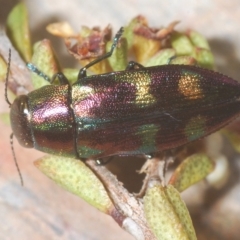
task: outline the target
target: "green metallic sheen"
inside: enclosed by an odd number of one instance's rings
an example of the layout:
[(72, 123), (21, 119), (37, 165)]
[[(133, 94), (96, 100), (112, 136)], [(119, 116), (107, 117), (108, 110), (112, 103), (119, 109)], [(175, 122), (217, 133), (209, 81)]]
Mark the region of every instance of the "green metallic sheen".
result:
[(208, 135), (223, 127), (238, 116), (240, 112), (240, 84), (234, 80), (217, 72), (193, 66), (181, 65), (166, 65), (146, 68), (139, 66), (122, 71), (86, 77), (82, 77), (73, 85), (68, 84), (57, 86), (49, 85), (32, 92), (15, 100), (11, 107), (11, 122), (14, 133), (22, 145), (32, 147), (45, 152), (79, 158), (99, 158), (117, 155), (129, 155), (150, 154), (160, 151), (172, 149)]

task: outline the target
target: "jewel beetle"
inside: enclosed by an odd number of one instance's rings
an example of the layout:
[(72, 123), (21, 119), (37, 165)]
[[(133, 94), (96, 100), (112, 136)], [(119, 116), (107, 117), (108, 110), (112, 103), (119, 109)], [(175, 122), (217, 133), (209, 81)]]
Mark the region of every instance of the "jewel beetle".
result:
[[(223, 127), (239, 115), (240, 111), (240, 83), (217, 72), (195, 66), (181, 65), (166, 65), (150, 67), (146, 67), (134, 62), (130, 62), (125, 71), (120, 71), (90, 76), (86, 76), (86, 70), (90, 67), (104, 59), (110, 57), (122, 33), (122, 27), (114, 38), (114, 42), (109, 52), (93, 61), (80, 70), (76, 83), (71, 85), (62, 73), (57, 74), (60, 85), (49, 85), (31, 92), (27, 95), (18, 96), (11, 105), (10, 117), (13, 133), (22, 146), (37, 149), (44, 152), (83, 159), (91, 158), (95, 159), (115, 155), (129, 155), (150, 154), (180, 146), (213, 133)], [(29, 65), (32, 71), (40, 73), (33, 65)]]

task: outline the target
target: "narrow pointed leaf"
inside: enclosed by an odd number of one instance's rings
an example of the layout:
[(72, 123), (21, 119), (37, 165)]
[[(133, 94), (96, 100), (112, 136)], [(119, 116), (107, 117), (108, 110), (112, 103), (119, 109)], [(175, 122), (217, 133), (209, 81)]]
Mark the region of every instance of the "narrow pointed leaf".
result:
[[(128, 63), (127, 55), (128, 53), (128, 46), (126, 38), (121, 38), (116, 49), (114, 51), (111, 57), (107, 59), (113, 71), (118, 71), (125, 70)], [(111, 48), (113, 42), (111, 41), (109, 41), (106, 45), (106, 52), (109, 52)]]
[(7, 32), (13, 44), (20, 54), (23, 59), (27, 62), (31, 60), (32, 51), (31, 46), (30, 34), (28, 22), (28, 14), (27, 9), (24, 3), (18, 3), (13, 9), (10, 13), (7, 20)]
[[(33, 55), (32, 60), (31, 62), (42, 72), (46, 75), (47, 75), (49, 79), (52, 79), (53, 75), (59, 72), (59, 68), (53, 49), (49, 40), (46, 39), (36, 43), (34, 46), (34, 51)], [(50, 83), (43, 78), (44, 77), (39, 76), (35, 73), (32, 73), (32, 79), (35, 90)]]
[(210, 46), (209, 46), (208, 42), (204, 36), (195, 31), (192, 30), (188, 32), (189, 39), (190, 39), (194, 46), (208, 50), (210, 50)]
[(176, 55), (176, 53), (174, 49), (168, 48), (167, 49), (163, 49), (159, 51), (159, 52), (149, 59), (148, 59), (144, 65), (146, 67), (162, 65), (168, 64), (170, 59)]
[(170, 64), (174, 64), (187, 65), (197, 65), (197, 63), (196, 59), (190, 56), (178, 56), (180, 57), (173, 58), (170, 62)]
[(77, 80), (79, 72), (79, 69), (65, 68), (63, 69), (63, 73), (71, 84), (75, 83)]
[(176, 32), (171, 35), (171, 42), (172, 46), (176, 51), (177, 55), (190, 55), (191, 57), (193, 50), (193, 46), (190, 40), (185, 34), (181, 34), (181, 33)]
[(107, 192), (102, 184), (92, 171), (81, 161), (75, 159), (62, 157), (50, 156), (45, 156), (35, 162), (36, 167), (40, 170), (59, 185), (69, 191), (85, 200), (87, 202), (101, 211), (107, 213), (110, 209), (112, 207), (112, 203), (108, 196)]
[(173, 185), (180, 193), (192, 185), (205, 178), (208, 174), (212, 172), (215, 166), (213, 161), (208, 157), (204, 154), (194, 154), (184, 160), (178, 167), (173, 174), (169, 182), (169, 184)]
[(144, 198), (144, 210), (148, 224), (151, 229), (158, 239), (165, 240), (195, 240), (196, 238), (195, 232), (192, 223), (190, 216), (185, 204), (181, 199), (179, 192), (170, 185), (166, 187), (158, 186), (157, 185), (153, 187), (148, 189), (146, 194)]
[(214, 59), (213, 55), (210, 50), (199, 48), (195, 48), (193, 54), (193, 56), (197, 61), (199, 65), (200, 66), (205, 68), (212, 69), (214, 68)]

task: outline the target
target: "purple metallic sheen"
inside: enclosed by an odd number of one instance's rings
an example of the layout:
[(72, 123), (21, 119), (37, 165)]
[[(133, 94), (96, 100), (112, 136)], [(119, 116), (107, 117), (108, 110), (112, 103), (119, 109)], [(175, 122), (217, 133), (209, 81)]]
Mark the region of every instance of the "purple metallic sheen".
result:
[(34, 147), (41, 151), (53, 153), (58, 152), (64, 155), (68, 156), (72, 156), (76, 155), (75, 148), (75, 123), (73, 118), (72, 113), (70, 98), (70, 90), (68, 85), (57, 86), (50, 85), (29, 93), (29, 109), (32, 114), (30, 122), (32, 131), (32, 135), (34, 140)]
[[(186, 133), (193, 131), (193, 137), (201, 138), (223, 127), (239, 115), (240, 109), (240, 84), (236, 81), (219, 73), (193, 66), (173, 65), (167, 65), (127, 71), (115, 72), (110, 74), (96, 75), (84, 78), (80, 82), (73, 85), (72, 98), (72, 104), (76, 120), (79, 124), (77, 135), (77, 140), (78, 152), (80, 156), (87, 157), (88, 152), (82, 152), (82, 145), (92, 149), (98, 150), (102, 153), (90, 157), (101, 157), (111, 155), (126, 154), (126, 155), (150, 153), (156, 148), (160, 151), (180, 146), (192, 141), (190, 136)], [(188, 124), (191, 119), (198, 116), (205, 120), (204, 125), (198, 130), (193, 124), (192, 128), (188, 129)], [(189, 96), (179, 92), (179, 81), (183, 79), (186, 83), (186, 87), (193, 84), (193, 92), (186, 91)], [(148, 145), (148, 152), (141, 152), (146, 141), (145, 138), (154, 134), (153, 142), (156, 144)], [(146, 131), (140, 130), (143, 125), (149, 126), (153, 125), (160, 129), (156, 132)], [(186, 128), (189, 132), (184, 132)]]
[(82, 158), (94, 158), (118, 155), (150, 154), (155, 152), (178, 147), (194, 140), (202, 138), (223, 127), (239, 115), (240, 111), (240, 84), (236, 81), (219, 73), (193, 66), (179, 65), (166, 65), (111, 73), (86, 77), (82, 78), (72, 86), (66, 85), (57, 86), (49, 85), (34, 91), (25, 96), (27, 100), (28, 112), (22, 114), (19, 103), (15, 103), (12, 107), (11, 119), (13, 128), (19, 141), (26, 143), (31, 136), (34, 148), (44, 152)]

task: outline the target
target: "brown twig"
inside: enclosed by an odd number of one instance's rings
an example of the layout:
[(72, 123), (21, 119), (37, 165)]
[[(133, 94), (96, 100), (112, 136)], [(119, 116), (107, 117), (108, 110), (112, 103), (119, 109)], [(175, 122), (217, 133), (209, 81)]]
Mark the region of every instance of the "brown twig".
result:
[(131, 234), (138, 240), (143, 239), (148, 240), (146, 239), (152, 240), (156, 239), (156, 238), (151, 231), (147, 225), (147, 222), (144, 213), (143, 204), (141, 200), (128, 192), (112, 173), (105, 168), (107, 167), (96, 165), (95, 160), (88, 160), (86, 163), (91, 169), (98, 177), (101, 181), (105, 187), (116, 208), (125, 218), (122, 223), (122, 227)]

